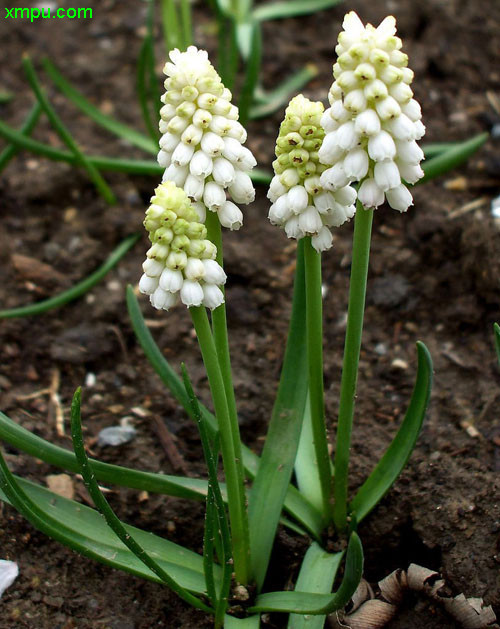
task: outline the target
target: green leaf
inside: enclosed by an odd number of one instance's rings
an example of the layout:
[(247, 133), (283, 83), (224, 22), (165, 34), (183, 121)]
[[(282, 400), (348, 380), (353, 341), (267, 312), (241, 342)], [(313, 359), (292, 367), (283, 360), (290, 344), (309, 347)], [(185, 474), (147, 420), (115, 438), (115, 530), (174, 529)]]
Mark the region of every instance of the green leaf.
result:
[(80, 282), (76, 284), (69, 289), (51, 298), (26, 306), (4, 310), (0, 310), (0, 319), (7, 318), (24, 317), (37, 315), (66, 304), (71, 301), (76, 299), (87, 292), (101, 280), (124, 256), (140, 238), (140, 234), (133, 234), (122, 241), (118, 247), (112, 252), (108, 258), (97, 270)]
[[(73, 153), (52, 147), (44, 144), (24, 135), (0, 120), (0, 136), (16, 146), (17, 149), (24, 149), (36, 154), (38, 154), (55, 161), (62, 161), (79, 166), (79, 161)], [(158, 176), (163, 174), (164, 169), (155, 162), (151, 160), (142, 160), (122, 159), (98, 156), (87, 156), (86, 158), (93, 166), (99, 170), (107, 170), (142, 175), (149, 175)], [(257, 183), (266, 183), (268, 180), (268, 174), (258, 170), (258, 175), (261, 180)]]
[[(185, 388), (177, 375), (159, 349), (146, 325), (133, 289), (129, 286), (127, 290), (127, 305), (133, 328), (139, 342), (152, 366), (160, 378), (191, 417), (192, 412)], [(315, 508), (301, 495), (295, 487), (289, 486), (285, 503), (286, 510), (315, 537), (319, 537), (322, 529), (322, 518)], [(250, 478), (254, 478), (257, 472), (259, 464), (259, 457), (248, 448), (242, 444), (243, 463), (246, 471)], [(202, 414), (205, 419), (210, 430), (215, 432), (217, 428), (215, 417), (204, 406), (200, 405)]]
[[(245, 75), (238, 102), (240, 118), (241, 124), (245, 125), (248, 120), (250, 109), (252, 102), (260, 71), (262, 51), (262, 36), (260, 24), (255, 21), (248, 24), (250, 44), (250, 53), (246, 62)], [(246, 24), (244, 28), (248, 28)], [(240, 24), (239, 28), (242, 28)]]
[(180, 0), (180, 9), (182, 32), (183, 46), (183, 50), (186, 50), (193, 42), (192, 16), (191, 11), (191, 7), (190, 0)]
[(226, 615), (224, 621), (224, 629), (261, 629), (260, 618), (260, 614), (256, 614), (258, 615), (253, 615), (246, 618), (237, 618), (233, 616)]
[[(307, 551), (302, 563), (297, 581), (294, 590), (315, 593), (330, 593), (344, 553), (342, 552), (332, 554), (325, 552), (318, 543), (313, 542)], [(288, 629), (323, 629), (326, 618), (326, 616), (322, 615), (307, 616), (301, 615), (291, 614), (287, 625)]]
[(29, 83), (35, 94), (41, 106), (57, 133), (73, 154), (77, 163), (87, 170), (90, 178), (101, 195), (108, 204), (114, 204), (116, 199), (113, 193), (97, 169), (87, 158), (83, 153), (63, 123), (50, 103), (38, 80), (34, 67), (28, 55), (24, 55), (22, 61), (23, 67)]
[[(20, 130), (21, 134), (28, 136), (32, 133), (39, 119), (42, 109), (39, 102), (37, 101), (26, 118)], [(8, 145), (0, 154), (0, 172), (6, 167), (9, 162), (18, 152), (18, 148), (13, 145)]]
[(57, 68), (48, 58), (44, 58), (42, 62), (45, 70), (59, 90), (75, 105), (84, 113), (98, 124), (112, 133), (146, 152), (156, 155), (158, 151), (157, 144), (148, 137), (125, 124), (120, 122), (114, 118), (103, 113), (86, 99), (79, 90), (78, 90), (67, 81)]
[(71, 408), (71, 429), (72, 441), (76, 458), (79, 465), (79, 470), (83, 478), (86, 487), (99, 512), (104, 518), (108, 526), (122, 543), (142, 564), (152, 572), (166, 585), (176, 593), (179, 597), (192, 606), (203, 611), (210, 613), (211, 609), (177, 582), (175, 578), (153, 558), (153, 553), (149, 553), (140, 543), (135, 536), (120, 520), (113, 511), (98, 485), (92, 466), (85, 452), (81, 423), (81, 388), (78, 388), (73, 397)]
[(424, 343), (418, 342), (417, 347), (418, 359), (417, 376), (410, 402), (404, 419), (394, 439), (368, 478), (359, 489), (350, 506), (351, 511), (355, 516), (358, 523), (376, 506), (398, 477), (410, 457), (421, 429), (430, 396), (432, 381), (432, 359)]
[(293, 591), (286, 591), (261, 594), (257, 597), (255, 605), (249, 608), (248, 612), (262, 612), (266, 611), (285, 612), (297, 614), (326, 615), (342, 608), (347, 604), (354, 593), (361, 579), (363, 570), (363, 551), (361, 541), (356, 533), (352, 532), (350, 536), (343, 579), (339, 588), (334, 594), (323, 594)]
[(287, 0), (280, 2), (273, 2), (260, 6), (253, 10), (252, 14), (254, 19), (262, 21), (286, 18), (310, 14), (335, 6), (343, 0), (307, 0), (307, 3), (303, 0)]
[[(145, 472), (92, 460), (94, 471), (98, 480), (120, 486), (198, 501), (205, 500), (207, 493), (207, 482), (201, 479), (181, 477)], [(74, 453), (51, 443), (26, 430), (0, 411), (0, 439), (20, 450), (59, 468), (78, 473), (78, 465)], [(320, 536), (320, 523), (315, 512), (294, 487), (290, 486), (285, 506), (312, 535)], [(246, 448), (246, 464), (254, 476), (257, 469), (259, 460), (257, 456)], [(282, 523), (300, 534), (304, 534), (304, 530), (284, 518)], [(225, 495), (225, 485), (221, 486)]]
[(500, 364), (500, 327), (496, 322), (494, 325), (495, 346), (496, 351), (499, 364)]
[[(97, 479), (102, 482), (115, 484), (124, 487), (200, 501), (206, 499), (207, 485), (206, 481), (140, 471), (92, 460), (92, 464)], [(12, 446), (45, 462), (60, 468), (77, 473), (79, 469), (74, 453), (51, 443), (41, 438), (20, 426), (0, 411), (0, 439)]]
[(234, 616), (229, 616), (227, 614), (224, 618), (224, 629), (260, 629), (260, 614), (256, 614), (255, 616), (249, 616), (246, 618), (237, 618)]
[(277, 394), (257, 474), (254, 480), (249, 499), (249, 519), (252, 572), (259, 588), (263, 584), (278, 523), (292, 473), (300, 436), (307, 395), (307, 385), (308, 379), (305, 329), (305, 311), (304, 241), (300, 239), (297, 250), (297, 260), (291, 318), (283, 365)]
[(181, 33), (177, 11), (175, 4), (175, 0), (161, 0), (161, 11), (163, 31), (163, 37), (167, 56), (170, 51), (181, 46)]
[(318, 74), (317, 66), (308, 63), (305, 67), (292, 75), (270, 92), (264, 92), (256, 87), (254, 95), (255, 104), (250, 108), (249, 119), (255, 119), (262, 118), (271, 114), (278, 110), (289, 101), (291, 94), (298, 91), (314, 77)]
[(323, 506), (321, 486), (318, 469), (316, 462), (316, 455), (314, 446), (311, 417), (310, 404), (309, 396), (304, 409), (304, 416), (298, 449), (294, 466), (296, 481), (299, 490), (317, 510), (320, 514)]
[(141, 110), (146, 128), (153, 141), (157, 142), (159, 137), (158, 126), (153, 120), (151, 110), (156, 113), (160, 103), (158, 98), (158, 107), (152, 107), (153, 102), (156, 102), (155, 85), (156, 81), (152, 67), (154, 71), (154, 44), (152, 38), (146, 35), (140, 49), (137, 68), (137, 91)]
[[(46, 145), (22, 134), (0, 120), (0, 136), (17, 147), (42, 155), (55, 161), (64, 161), (72, 164), (79, 165), (78, 159), (72, 153)], [(106, 170), (129, 173), (139, 175), (151, 175), (157, 177), (163, 174), (165, 169), (153, 160), (144, 160), (122, 159), (98, 156), (87, 156), (86, 160), (99, 170)], [(269, 172), (256, 168), (248, 174), (255, 184), (268, 185), (272, 177)]]
[(451, 170), (462, 164), (482, 146), (489, 137), (489, 133), (482, 133), (466, 141), (454, 145), (448, 149), (429, 160), (423, 162), (422, 167), (425, 174), (423, 178), (419, 180), (418, 184), (422, 184)]
[(188, 396), (193, 414), (199, 430), (205, 461), (207, 465), (209, 480), (209, 486), (207, 496), (207, 506), (205, 540), (208, 544), (208, 550), (204, 553), (205, 559), (204, 566), (206, 582), (215, 588), (215, 582), (213, 574), (213, 542), (215, 518), (217, 522), (217, 529), (220, 535), (222, 550), (221, 560), (223, 564), (220, 593), (216, 595), (214, 590), (211, 599), (216, 607), (215, 618), (216, 625), (221, 623), (226, 610), (233, 569), (231, 559), (231, 537), (228, 518), (226, 512), (217, 476), (217, 467), (216, 456), (210, 445), (207, 423), (202, 415), (199, 403), (195, 395), (184, 364), (182, 368), (184, 385)]
[[(158, 576), (152, 572), (127, 549), (106, 524), (101, 515), (95, 510), (77, 502), (61, 497), (45, 488), (25, 480), (13, 477), (0, 453), (0, 499), (11, 504), (15, 508), (40, 531), (81, 554), (113, 567), (152, 581), (161, 582)], [(137, 539), (147, 552), (185, 588), (191, 592), (205, 594), (205, 587), (201, 557), (195, 553), (160, 537), (129, 525), (125, 525), (126, 530)]]

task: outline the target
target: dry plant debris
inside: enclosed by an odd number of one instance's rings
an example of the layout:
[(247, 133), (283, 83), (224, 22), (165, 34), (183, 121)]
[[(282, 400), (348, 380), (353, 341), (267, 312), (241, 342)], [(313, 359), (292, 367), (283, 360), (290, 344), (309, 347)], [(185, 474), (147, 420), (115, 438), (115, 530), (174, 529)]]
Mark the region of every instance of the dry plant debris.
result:
[(371, 586), (363, 579), (351, 600), (351, 607), (348, 613), (338, 612), (329, 616), (329, 626), (334, 629), (382, 629), (396, 615), (398, 608), (408, 591), (418, 592), (443, 606), (447, 613), (455, 619), (463, 629), (498, 629), (496, 622), (496, 617), (491, 606), (485, 606), (482, 598), (466, 598), (464, 594), (460, 594), (454, 597), (448, 596), (445, 587), (445, 582), (436, 571), (412, 563), (406, 572), (400, 569), (394, 571), (378, 583), (379, 593), (376, 598)]

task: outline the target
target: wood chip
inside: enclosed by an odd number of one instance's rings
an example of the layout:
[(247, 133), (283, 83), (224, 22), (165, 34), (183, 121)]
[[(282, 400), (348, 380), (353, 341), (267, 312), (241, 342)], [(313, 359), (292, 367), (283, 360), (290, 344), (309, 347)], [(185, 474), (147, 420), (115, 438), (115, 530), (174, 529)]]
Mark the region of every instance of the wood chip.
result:
[(153, 417), (155, 431), (166, 454), (175, 471), (188, 474), (185, 462), (176, 445), (174, 438), (161, 418), (157, 416)]
[(490, 198), (486, 197), (481, 197), (470, 202), (465, 204), (449, 213), (447, 219), (450, 220), (460, 217), (470, 212), (488, 204)]
[(340, 611), (328, 617), (329, 626), (336, 629), (382, 629), (396, 614), (398, 606), (403, 602), (406, 591), (411, 590), (419, 593), (442, 605), (447, 612), (465, 629), (500, 629), (495, 623), (496, 617), (491, 606), (486, 606), (481, 598), (467, 598), (462, 594), (453, 598), (447, 595), (444, 581), (437, 572), (415, 564), (411, 564), (406, 572), (402, 570), (396, 570), (378, 583), (380, 590), (380, 596), (376, 599), (370, 587), (369, 591), (363, 580), (352, 598), (352, 610), (348, 613)]
[(74, 499), (75, 492), (72, 478), (66, 474), (56, 474), (54, 475), (49, 475), (45, 477), (46, 482), (49, 489), (58, 495), (68, 499)]
[(29, 280), (35, 283), (39, 283), (44, 284), (48, 283), (67, 284), (67, 277), (49, 265), (37, 259), (19, 254), (12, 254), (11, 258), (12, 264), (17, 273), (25, 280)]

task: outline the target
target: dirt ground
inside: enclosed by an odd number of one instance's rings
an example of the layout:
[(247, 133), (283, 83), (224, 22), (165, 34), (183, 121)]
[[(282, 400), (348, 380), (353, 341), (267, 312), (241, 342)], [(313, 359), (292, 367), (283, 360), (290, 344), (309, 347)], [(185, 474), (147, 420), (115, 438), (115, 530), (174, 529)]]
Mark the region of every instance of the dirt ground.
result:
[[(482, 597), (500, 614), (500, 371), (495, 359), (491, 324), (499, 320), (500, 234), (490, 212), (490, 201), (500, 193), (500, 140), (491, 139), (467, 166), (415, 190), (415, 206), (405, 216), (384, 207), (376, 212), (352, 457), (352, 488), (363, 481), (399, 426), (411, 391), (416, 364), (415, 340), (425, 341), (434, 359), (435, 379), (431, 404), (419, 443), (401, 479), (360, 529), (366, 555), (366, 578), (373, 582), (413, 561), (442, 572), (453, 594)], [(85, 382), (83, 412), (87, 440), (98, 459), (148, 470), (203, 476), (204, 470), (196, 429), (162, 386), (136, 342), (126, 312), (124, 287), (139, 280), (146, 247), (145, 235), (119, 265), (84, 298), (37, 318), (7, 320), (0, 323), (0, 408), (26, 428), (69, 449), (71, 440), (57, 435), (53, 406), (46, 393), (56, 369), (60, 376), (59, 393), (66, 419), (73, 390)], [(500, 4), (449, 0), (356, 0), (309, 17), (265, 24), (263, 82), (269, 88), (308, 61), (316, 64), (320, 74), (303, 90), (307, 96), (325, 100), (330, 83), (335, 41), (344, 13), (353, 8), (364, 19), (376, 23), (393, 12), (416, 76), (415, 91), (423, 106), (427, 142), (461, 140), (500, 123)], [(114, 208), (105, 206), (83, 171), (22, 152), (1, 175), (0, 302), (2, 308), (28, 304), (66, 288), (91, 272), (126, 235), (141, 230), (144, 208), (157, 180), (116, 174), (105, 175), (120, 200)], [(0, 558), (18, 561), (21, 575), (0, 601), (0, 628), (61, 629), (209, 628), (208, 618), (189, 609), (164, 588), (83, 559), (34, 530), (10, 506), (0, 505)], [(230, 337), (242, 433), (247, 444), (259, 451), (276, 389), (290, 309), (295, 245), (268, 223), (265, 190), (260, 189), (256, 203), (245, 211), (245, 228), (226, 237), (227, 296)], [(0, 107), (0, 114), (8, 123), (19, 126), (34, 101), (21, 70), (21, 54), (28, 51), (36, 64), (45, 53), (102, 109), (142, 129), (135, 89), (135, 65), (143, 31), (145, 6), (132, 0), (87, 2), (94, 10), (93, 20), (0, 21), (3, 63), (0, 87), (16, 93), (15, 101)], [(351, 224), (336, 231), (334, 248), (324, 255), (325, 313), (325, 377), (327, 416), (333, 436), (338, 402), (352, 231)], [(121, 518), (201, 551), (203, 506), (152, 495), (140, 501), (137, 492), (113, 489), (109, 499)], [(186, 310), (179, 308), (165, 315), (154, 312), (144, 298), (143, 309), (160, 348), (174, 365), (185, 360), (201, 397), (208, 403), (206, 378)], [(142, 155), (101, 130), (75, 110), (45, 80), (52, 101), (85, 151), (123, 157)], [(305, 546), (302, 540), (282, 531), (275, 550), (274, 587), (294, 581)], [(412, 598), (389, 629), (456, 627), (436, 606)], [(249, 143), (262, 168), (269, 169), (281, 113), (249, 126)], [(116, 423), (130, 415), (138, 433), (133, 443), (117, 448), (100, 448), (94, 441), (100, 429)], [(44, 484), (47, 475), (58, 471), (7, 446), (8, 462), (16, 473)], [(214, 26), (204, 3), (195, 4), (196, 43), (214, 52)], [(157, 435), (162, 422), (174, 438), (179, 460), (168, 456)], [(44, 120), (34, 137), (59, 146), (55, 133)], [(163, 51), (158, 30), (157, 52), (160, 71)], [(85, 496), (81, 481), (74, 481), (77, 498)], [(283, 619), (273, 616), (267, 626), (283, 627)], [(18, 255), (34, 258), (33, 264), (20, 265)]]

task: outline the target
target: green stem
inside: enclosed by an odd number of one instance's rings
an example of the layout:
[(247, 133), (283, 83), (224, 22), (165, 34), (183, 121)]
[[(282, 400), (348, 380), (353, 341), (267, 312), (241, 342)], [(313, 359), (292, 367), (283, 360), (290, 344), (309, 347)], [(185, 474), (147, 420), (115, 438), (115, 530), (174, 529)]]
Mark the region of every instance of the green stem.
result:
[(192, 27), (191, 5), (189, 0), (180, 0), (180, 10), (182, 27), (183, 45), (183, 49), (186, 50), (192, 43), (193, 38)]
[[(232, 434), (235, 439), (234, 446), (237, 457), (241, 457), (241, 444), (239, 434), (239, 430), (237, 410), (232, 375), (227, 327), (226, 307), (224, 302), (217, 308), (213, 310), (211, 315), (213, 336), (220, 368), (223, 376), (226, 397), (232, 425)], [(217, 247), (217, 261), (223, 268), (223, 248), (221, 228), (220, 222), (216, 212), (207, 211), (206, 224), (208, 232), (208, 237)]]
[(323, 516), (326, 521), (330, 521), (332, 509), (331, 501), (332, 493), (331, 471), (326, 432), (324, 403), (323, 366), (323, 355), (321, 269), (321, 254), (315, 251), (311, 243), (311, 237), (306, 237), (304, 249), (305, 259), (306, 315), (307, 355), (310, 399), (311, 421), (316, 459), (321, 488), (323, 511)]
[(179, 23), (176, 6), (175, 5), (174, 0), (162, 0), (161, 7), (161, 11), (163, 30), (163, 35), (167, 58), (170, 51), (180, 46), (181, 44), (181, 31), (179, 27)]
[(350, 446), (356, 391), (357, 378), (363, 323), (373, 215), (373, 210), (366, 210), (358, 200), (354, 230), (348, 312), (343, 364), (335, 458), (334, 497), (334, 523), (337, 530), (345, 532), (348, 526), (347, 515), (348, 475)]
[(234, 428), (228, 407), (223, 376), (219, 365), (217, 352), (205, 308), (201, 307), (190, 307), (190, 313), (194, 324), (207, 374), (220, 433), (222, 456), (227, 487), (229, 513), (231, 528), (234, 565), (237, 581), (244, 585), (248, 584), (250, 559), (249, 552), (249, 543), (248, 520), (243, 479), (244, 479), (241, 451), (241, 446), (237, 449), (234, 444), (239, 438), (239, 434), (233, 434)]

